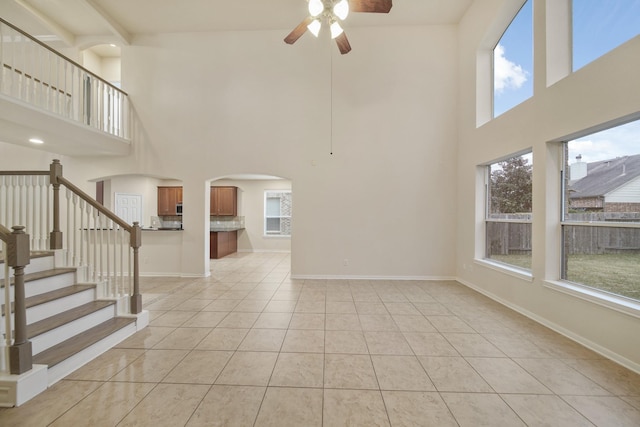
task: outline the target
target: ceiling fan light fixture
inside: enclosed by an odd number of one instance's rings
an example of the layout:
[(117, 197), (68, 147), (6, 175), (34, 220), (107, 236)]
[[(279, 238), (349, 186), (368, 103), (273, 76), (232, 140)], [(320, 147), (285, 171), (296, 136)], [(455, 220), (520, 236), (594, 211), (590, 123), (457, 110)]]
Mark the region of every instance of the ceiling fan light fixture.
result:
[(333, 39), (334, 39), (344, 32), (342, 31), (344, 31), (338, 22), (333, 22), (330, 27), (331, 37)]
[(349, 13), (349, 4), (347, 0), (341, 0), (334, 5), (333, 10), (333, 14), (339, 18), (341, 20), (345, 20)]
[(322, 1), (323, 0), (309, 0), (308, 7), (309, 12), (312, 17), (316, 17), (321, 14), (324, 10), (324, 5)]
[(321, 28), (321, 24), (319, 20), (315, 19), (307, 26), (308, 30), (316, 37), (318, 37)]

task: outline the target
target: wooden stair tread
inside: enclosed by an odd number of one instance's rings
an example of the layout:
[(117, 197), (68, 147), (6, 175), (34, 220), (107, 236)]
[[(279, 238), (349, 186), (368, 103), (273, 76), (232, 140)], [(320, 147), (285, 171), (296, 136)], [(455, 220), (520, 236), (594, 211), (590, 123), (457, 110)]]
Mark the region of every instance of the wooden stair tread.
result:
[(30, 339), (59, 327), (109, 306), (113, 306), (116, 301), (100, 300), (96, 300), (77, 307), (31, 324), (27, 326), (27, 336)]
[[(69, 273), (73, 273), (78, 270), (75, 268), (56, 268), (52, 269), (46, 270), (43, 271), (25, 274), (24, 277), (25, 284), (29, 282), (41, 279)], [(4, 278), (0, 282), (0, 286), (4, 287)], [(11, 275), (11, 284), (13, 284), (14, 277)]]
[[(31, 251), (30, 256), (31, 259), (36, 258), (46, 257), (55, 255), (53, 251)], [(4, 264), (4, 254), (0, 253), (0, 264)]]
[(56, 345), (38, 354), (33, 357), (33, 363), (48, 365), (49, 368), (61, 362), (77, 353), (107, 337), (117, 331), (136, 321), (134, 317), (115, 317), (71, 338)]
[(52, 291), (28, 297), (25, 300), (26, 307), (28, 308), (48, 302), (90, 289), (93, 289), (97, 286), (93, 284), (87, 284), (81, 285), (77, 284)]

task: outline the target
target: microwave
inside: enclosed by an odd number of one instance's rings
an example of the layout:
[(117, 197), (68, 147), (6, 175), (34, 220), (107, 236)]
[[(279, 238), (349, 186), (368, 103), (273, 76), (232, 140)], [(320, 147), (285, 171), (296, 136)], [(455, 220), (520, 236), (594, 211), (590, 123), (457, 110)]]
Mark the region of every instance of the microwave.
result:
[(176, 206), (176, 214), (178, 215), (182, 215), (183, 213), (183, 205), (182, 203), (178, 203)]

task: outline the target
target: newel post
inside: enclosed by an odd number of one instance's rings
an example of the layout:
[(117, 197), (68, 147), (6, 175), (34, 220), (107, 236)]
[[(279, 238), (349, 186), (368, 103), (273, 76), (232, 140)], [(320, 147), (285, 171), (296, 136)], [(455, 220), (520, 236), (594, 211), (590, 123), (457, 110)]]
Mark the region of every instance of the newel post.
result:
[(142, 297), (140, 293), (139, 278), (139, 249), (142, 243), (142, 231), (138, 222), (134, 222), (130, 235), (130, 244), (133, 250), (133, 293), (131, 296), (131, 314), (137, 314), (142, 312)]
[(63, 236), (60, 227), (60, 184), (59, 180), (63, 175), (62, 166), (59, 159), (54, 159), (50, 167), (50, 182), (53, 187), (53, 229), (50, 233), (50, 249), (62, 249), (63, 243)]
[(14, 312), (15, 332), (14, 343), (9, 348), (10, 374), (21, 374), (32, 369), (32, 344), (27, 338), (27, 329), (25, 296), (24, 273), (25, 266), (30, 263), (30, 250), (29, 235), (24, 232), (24, 226), (12, 226), (13, 231), (7, 246), (7, 264), (14, 269)]

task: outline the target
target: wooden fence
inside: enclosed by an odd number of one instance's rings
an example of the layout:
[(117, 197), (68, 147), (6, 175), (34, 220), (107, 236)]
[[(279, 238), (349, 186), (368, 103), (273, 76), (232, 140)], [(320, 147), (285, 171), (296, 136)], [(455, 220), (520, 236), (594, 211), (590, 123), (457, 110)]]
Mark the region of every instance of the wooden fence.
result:
[[(610, 226), (604, 227), (581, 225), (564, 225), (563, 230), (565, 241), (565, 249), (568, 254), (599, 254), (622, 253), (640, 253), (640, 228), (631, 228)], [(532, 227), (530, 222), (531, 216), (526, 214), (521, 215), (513, 214), (497, 216), (493, 214), (491, 219), (516, 221), (520, 219), (524, 222), (493, 222), (489, 220), (486, 225), (487, 254), (497, 255), (531, 254)], [(640, 213), (598, 212), (600, 213), (573, 213), (567, 215), (566, 222), (631, 222), (636, 223), (640, 222)]]

